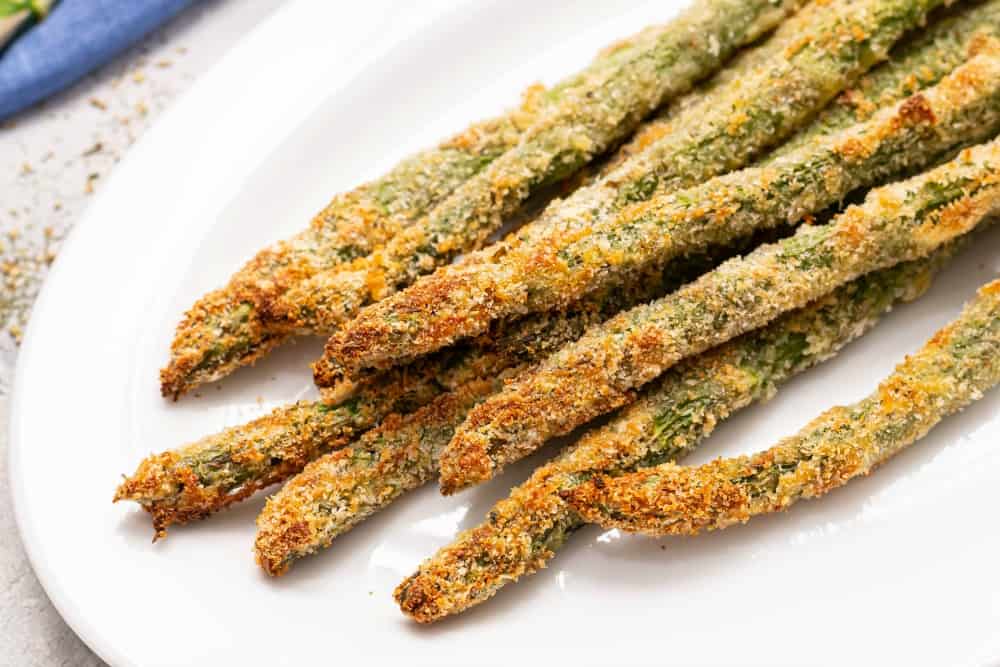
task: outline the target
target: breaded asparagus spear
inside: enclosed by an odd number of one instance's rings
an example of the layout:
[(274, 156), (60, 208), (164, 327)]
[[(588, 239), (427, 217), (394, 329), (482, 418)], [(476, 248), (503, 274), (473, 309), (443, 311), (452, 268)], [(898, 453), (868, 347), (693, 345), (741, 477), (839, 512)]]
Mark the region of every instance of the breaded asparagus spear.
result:
[[(974, 31), (985, 28), (993, 33), (997, 22), (985, 5), (997, 5), (996, 0), (989, 0), (931, 16), (932, 24), (921, 34), (905, 39), (890, 52), (888, 61), (874, 68), (832, 102), (805, 128), (775, 150), (771, 155), (787, 152), (787, 146), (799, 143), (806, 137), (822, 136), (868, 118), (875, 111), (936, 82), (966, 59), (968, 41)], [(745, 49), (712, 78), (675, 102), (644, 124), (628, 142), (621, 146), (607, 162), (602, 175), (643, 151), (657, 141), (676, 129), (676, 120), (684, 112), (713, 94), (717, 95), (732, 82), (752, 74), (754, 69), (801, 37), (811, 22), (821, 19), (826, 4), (811, 2), (781, 24), (761, 45)], [(931, 49), (938, 50), (937, 57), (931, 57)]]
[(185, 315), (172, 342), (169, 363), (160, 373), (162, 395), (175, 398), (197, 385), (219, 379), (241, 366), (250, 364), (287, 339), (291, 333), (266, 321), (276, 299), (295, 284), (325, 268), (363, 256), (388, 239), (517, 142), (521, 130), (529, 123), (539, 97), (531, 92), (519, 110), (473, 126), (436, 147), (408, 158), (385, 176), (334, 198), (314, 219), (308, 229), (257, 254), (231, 278), (228, 285), (204, 295)]
[[(862, 78), (854, 89), (834, 102), (790, 141), (800, 147), (850, 126), (855, 118), (866, 120), (876, 112), (876, 105), (890, 106), (912, 92), (934, 84), (978, 50), (988, 50), (991, 38), (1000, 28), (1000, 0), (989, 0), (947, 17), (934, 24), (926, 33), (894, 50), (892, 60), (876, 68)], [(660, 119), (650, 120), (631, 142), (623, 147), (610, 161), (610, 166), (623, 163), (627, 157), (638, 153), (669, 130), (673, 116), (668, 112)], [(319, 387), (334, 387), (343, 379), (342, 368), (335, 357), (326, 354), (314, 366), (314, 378)], [(764, 46), (771, 50), (773, 41), (786, 42), (793, 33), (797, 37), (804, 25), (802, 19), (815, 15), (815, 5), (808, 6), (781, 25)], [(756, 48), (741, 56), (737, 61), (760, 61), (762, 48)], [(688, 97), (698, 97), (707, 93), (698, 90), (676, 103), (684, 106)], [(830, 194), (831, 202), (846, 195), (845, 189)], [(951, 135), (961, 135), (965, 129), (957, 126)], [(747, 63), (738, 62), (733, 64), (739, 71)], [(863, 176), (867, 171), (860, 167), (857, 172)], [(777, 152), (787, 153), (783, 145)], [(611, 170), (605, 165), (603, 175)], [(409, 291), (417, 290), (422, 282)], [(875, 128), (873, 134), (880, 132), (880, 128)], [(720, 85), (713, 79), (712, 86)]]
[(642, 152), (675, 129), (675, 121), (686, 111), (712, 95), (720, 95), (722, 90), (734, 80), (750, 75), (756, 67), (788, 46), (792, 41), (800, 38), (811, 22), (821, 18), (827, 4), (812, 1), (806, 4), (793, 15), (781, 23), (763, 43), (747, 47), (731, 59), (724, 68), (690, 92), (676, 100), (642, 125), (630, 139), (616, 150), (596, 176), (604, 176), (623, 164), (630, 158)]
[(652, 275), (626, 289), (595, 295), (568, 311), (545, 313), (499, 327), (496, 332), (419, 361), (407, 367), (397, 367), (365, 383), (349, 396), (323, 402), (302, 401), (283, 407), (249, 423), (224, 430), (179, 449), (156, 454), (142, 461), (135, 472), (121, 483), (114, 500), (135, 500), (151, 514), (157, 537), (163, 537), (169, 525), (203, 518), (299, 472), (308, 462), (348, 444), (390, 414), (406, 414), (423, 406), (442, 394), (483, 378), (496, 378), (508, 370), (536, 360), (580, 336), (586, 328), (624, 309), (667, 293), (730, 256), (753, 245), (755, 238), (738, 245), (689, 258), (685, 266), (672, 266), (668, 274)]
[[(729, 245), (713, 247), (684, 257), (666, 270), (644, 275), (632, 283), (610, 290), (602, 290), (592, 293), (568, 309), (536, 313), (517, 320), (498, 322), (489, 332), (419, 359), (406, 366), (398, 366), (348, 383), (329, 382), (321, 390), (327, 402), (341, 400), (370, 379), (378, 378), (378, 382), (393, 382), (385, 378), (401, 375), (433, 375), (436, 383), (447, 389), (453, 389), (470, 380), (493, 376), (509, 368), (540, 359), (579, 337), (588, 327), (605, 320), (623, 310), (667, 294), (731, 257), (749, 251), (761, 243), (773, 241), (783, 235), (780, 230), (769, 231), (740, 239)], [(337, 378), (339, 369), (322, 367), (322, 359), (315, 366), (316, 375), (325, 378)]]
[[(558, 296), (544, 285), (545, 278), (577, 270), (558, 256), (558, 250), (575, 239), (586, 238), (599, 228), (617, 229), (620, 218), (634, 217), (665, 194), (745, 164), (764, 147), (778, 143), (884, 56), (904, 31), (920, 23), (937, 3), (908, 0), (847, 0), (833, 3), (793, 44), (758, 67), (751, 75), (738, 80), (682, 113), (677, 120), (678, 132), (670, 133), (591, 187), (585, 188), (549, 210), (518, 235), (518, 242), (500, 244), (482, 253), (481, 262), (445, 268), (402, 293), (369, 307), (330, 339), (326, 352), (351, 373), (367, 367), (384, 367), (440, 348), (460, 338), (479, 334), (492, 320), (547, 309), (580, 297), (577, 292)], [(538, 295), (532, 285), (535, 280), (544, 283)], [(349, 279), (363, 281), (363, 270)]]
[[(394, 415), (345, 450), (336, 451), (313, 462), (273, 497), (258, 521), (258, 560), (271, 574), (281, 573), (291, 561), (328, 545), (333, 538), (407, 490), (421, 484), (436, 472), (437, 453), (446, 445), (456, 427), (473, 405), (500, 389), (503, 381), (566, 343), (576, 340), (591, 324), (603, 321), (620, 310), (669, 292), (732, 255), (753, 246), (761, 240), (757, 237), (743, 240), (740, 244), (702, 255), (685, 258), (685, 262), (671, 266), (669, 273), (647, 277), (635, 286), (591, 297), (571, 311), (542, 313), (499, 328), (497, 332), (422, 360), (401, 374), (398, 367), (377, 379), (381, 386), (392, 387), (414, 379), (432, 379), (441, 394), (417, 412), (406, 416)], [(298, 510), (324, 516), (308, 520), (309, 529), (302, 527)], [(340, 510), (332, 513), (309, 504), (309, 498)]]
[(489, 599), (503, 586), (544, 567), (582, 522), (559, 496), (597, 473), (614, 473), (681, 457), (696, 448), (721, 421), (742, 408), (771, 397), (778, 386), (796, 374), (834, 355), (840, 348), (874, 325), (895, 302), (913, 300), (923, 293), (937, 271), (954, 254), (954, 243), (926, 258), (865, 275), (800, 310), (789, 313), (760, 330), (756, 330), (676, 366), (644, 390), (640, 399), (603, 427), (592, 430), (553, 461), (537, 469), (532, 476), (491, 509), (485, 522), (464, 532), (428, 560), (396, 589), (395, 596), (403, 611), (421, 622), (432, 622)]
[[(344, 269), (318, 275), (289, 293), (285, 299), (290, 326), (330, 332), (367, 305), (404, 287), (462, 253), (482, 246), (507, 217), (538, 187), (575, 170), (632, 133), (644, 117), (670, 99), (689, 90), (693, 84), (719, 68), (738, 48), (755, 40), (801, 4), (801, 0), (703, 0), (693, 5), (662, 32), (651, 49), (638, 49), (621, 67), (569, 92), (563, 103), (545, 113), (525, 134), (519, 144), (458, 189), (422, 221), (397, 234), (382, 250)], [(898, 33), (924, 16), (924, 9), (942, 0), (879, 0), (888, 4), (907, 4), (906, 11), (898, 10), (892, 19)], [(875, 52), (881, 54), (883, 35), (878, 33), (871, 41)]]
[(162, 394), (175, 398), (194, 386), (221, 378), (239, 366), (250, 364), (289, 337), (290, 331), (267, 320), (277, 298), (295, 284), (316, 273), (367, 255), (434, 207), (458, 187), (519, 142), (520, 137), (548, 107), (560, 103), (566, 92), (627, 59), (633, 49), (645, 47), (662, 28), (658, 26), (609, 47), (587, 68), (546, 90), (536, 85), (527, 90), (520, 106), (503, 115), (475, 124), (441, 144), (404, 159), (386, 175), (335, 197), (314, 219), (308, 229), (261, 252), (237, 272), (226, 287), (208, 293), (193, 306), (177, 329), (168, 366), (161, 371)]
[(502, 466), (532, 451), (549, 438), (566, 432), (625, 403), (632, 391), (656, 377), (678, 361), (756, 328), (864, 273), (926, 255), (940, 245), (969, 231), (988, 215), (1000, 208), (1000, 139), (963, 151), (957, 159), (909, 180), (872, 190), (861, 206), (853, 206), (826, 225), (800, 227), (794, 236), (729, 262), (664, 298), (618, 315), (551, 356), (472, 411), (441, 457), (442, 488), (446, 494), (492, 477)]
[[(638, 406), (627, 412), (629, 439), (613, 425), (582, 441), (581, 445), (534, 476), (535, 483), (528, 496), (536, 498), (551, 510), (561, 503), (554, 493), (565, 486), (549, 487), (557, 473), (565, 478), (585, 460), (596, 470), (614, 466), (614, 461), (633, 461), (678, 451), (684, 430), (655, 428), (676, 401), (679, 381), (687, 394), (693, 386), (701, 387), (700, 401), (689, 410), (690, 448), (715, 425), (713, 419), (695, 419), (692, 410), (721, 419), (727, 413), (768, 394), (776, 383), (831, 354), (872, 325), (897, 298), (912, 299), (922, 292), (939, 266), (951, 256), (950, 248), (926, 259), (863, 277), (803, 310), (695, 360), (671, 374), (684, 380), (659, 383)], [(359, 443), (313, 462), (272, 498), (258, 520), (257, 560), (270, 574), (281, 574), (296, 560), (330, 545), (332, 540), (404, 493), (425, 483), (436, 474), (438, 455), (469, 408), (497, 389), (501, 383), (478, 382), (458, 393), (458, 397), (437, 399), (441, 406), (426, 409), (366, 434)], [(528, 540), (542, 533), (548, 535), (556, 522), (565, 528), (579, 523), (563, 509), (560, 516), (533, 526), (517, 524)], [(491, 567), (500, 578), (502, 566), (466, 543), (462, 549), (483, 568)], [(493, 542), (490, 554), (503, 554), (503, 543)], [(644, 424), (646, 439), (632, 441)], [(516, 547), (503, 557), (516, 556)], [(540, 499), (542, 491), (553, 497)], [(720, 369), (733, 368), (725, 376)], [(505, 515), (513, 521), (523, 517)]]
[(973, 3), (963, 3), (949, 9), (925, 30), (915, 34), (899, 43), (891, 52), (889, 61), (872, 70), (825, 108), (809, 125), (767, 156), (768, 162), (793, 152), (818, 138), (829, 135), (870, 118), (877, 111), (919, 91), (934, 85), (977, 52), (989, 49), (1000, 31), (1000, 0), (987, 0)]
[[(666, 272), (666, 283), (655, 274), (624, 289), (612, 289), (592, 294), (568, 312), (541, 313), (514, 324), (503, 324), (497, 331), (459, 347), (420, 361), (412, 367), (398, 368), (337, 408), (325, 408), (315, 403), (303, 403), (290, 408), (282, 408), (254, 423), (225, 431), (179, 451), (157, 455), (142, 465), (123, 486), (118, 498), (137, 500), (152, 511), (158, 532), (171, 523), (205, 515), (252, 494), (256, 490), (286, 478), (315, 457), (346, 442), (376, 424), (384, 414), (419, 407), (442, 391), (450, 390), (471, 379), (493, 376), (512, 366), (537, 359), (579, 336), (583, 329), (613, 314), (616, 310), (655, 297), (677, 284), (677, 278), (686, 275), (674, 264)], [(710, 265), (712, 257), (696, 260), (695, 267)], [(200, 482), (192, 482), (191, 470), (200, 470)], [(361, 405), (363, 409), (343, 407)], [(298, 426), (304, 421), (309, 429)]]
[(129, 500), (137, 502), (151, 515), (156, 538), (164, 537), (167, 526), (199, 519), (249, 497), (256, 492), (299, 472), (305, 464), (326, 452), (343, 446), (393, 412), (407, 412), (427, 403), (443, 391), (429, 368), (422, 373), (407, 373), (400, 369), (367, 385), (353, 396), (336, 404), (304, 401), (281, 407), (249, 423), (229, 428), (180, 448), (153, 455), (143, 460), (134, 473), (123, 481), (116, 491), (114, 501)]
[(966, 407), (1000, 382), (1000, 281), (995, 281), (983, 287), (956, 320), (938, 332), (924, 347), (898, 365), (871, 395), (856, 404), (829, 409), (796, 434), (765, 451), (688, 468), (665, 464), (618, 477), (598, 476), (565, 493), (565, 498), (588, 521), (654, 535), (698, 533), (748, 521), (752, 516), (784, 510), (802, 498), (816, 498), (871, 470), (925, 435), (944, 418)]
[(270, 498), (257, 520), (258, 529), (254, 548), (257, 562), (269, 575), (282, 575), (292, 562), (327, 546), (336, 535), (349, 529), (405, 492), (423, 484), (435, 474), (437, 456), (451, 438), (455, 428), (474, 405), (499, 389), (503, 381), (498, 378), (491, 380), (476, 380), (455, 391), (440, 396), (426, 406), (407, 416), (394, 415), (350, 446), (315, 460)]

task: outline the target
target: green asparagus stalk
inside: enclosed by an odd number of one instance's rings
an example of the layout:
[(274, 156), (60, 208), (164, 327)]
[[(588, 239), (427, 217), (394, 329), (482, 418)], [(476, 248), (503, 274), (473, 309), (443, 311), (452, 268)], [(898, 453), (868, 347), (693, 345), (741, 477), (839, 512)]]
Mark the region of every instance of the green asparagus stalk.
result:
[(955, 253), (955, 243), (922, 260), (905, 263), (861, 277), (800, 310), (789, 313), (768, 325), (676, 366), (644, 390), (640, 399), (603, 427), (592, 430), (553, 461), (537, 469), (531, 477), (491, 509), (485, 522), (463, 533), (427, 561), (397, 588), (395, 596), (403, 611), (420, 622), (436, 621), (489, 599), (506, 584), (542, 569), (583, 522), (559, 496), (598, 473), (614, 473), (681, 457), (696, 448), (720, 422), (739, 410), (771, 397), (780, 385), (800, 372), (833, 356), (840, 348), (876, 324), (881, 315), (896, 303), (914, 300), (926, 290), (938, 269)]
[(920, 176), (871, 191), (862, 205), (851, 207), (828, 225), (804, 226), (788, 239), (762, 247), (744, 257), (731, 261), (666, 297), (614, 317), (550, 357), (473, 410), (441, 457), (442, 488), (447, 494), (492, 477), (501, 467), (531, 452), (549, 438), (566, 432), (625, 403), (632, 391), (661, 374), (677, 362), (764, 324), (867, 272), (926, 255), (944, 243), (963, 234), (1000, 207), (1000, 139), (963, 151), (958, 158)]
[(0, 0), (0, 16), (8, 16), (22, 12), (27, 12), (39, 19), (44, 18), (48, 13), (53, 3), (52, 0)]
[[(367, 305), (402, 288), (462, 253), (482, 246), (508, 215), (539, 187), (579, 168), (632, 133), (644, 117), (667, 101), (690, 90), (691, 86), (719, 68), (736, 50), (767, 32), (801, 4), (800, 0), (702, 0), (672, 22), (648, 49), (638, 49), (628, 61), (568, 93), (563, 103), (547, 111), (525, 134), (519, 144), (458, 190), (420, 222), (398, 233), (384, 248), (342, 270), (321, 273), (288, 293), (285, 303), (289, 326), (317, 331), (332, 331)], [(893, 21), (906, 27), (906, 22), (941, 0), (909, 0), (909, 12), (897, 12)], [(880, 56), (882, 34), (871, 41)]]
[[(575, 276), (579, 267), (558, 257), (558, 250), (574, 240), (587, 239), (599, 229), (618, 229), (621, 218), (630, 219), (678, 189), (744, 165), (757, 153), (798, 129), (831, 99), (882, 58), (905, 30), (921, 23), (936, 3), (908, 0), (849, 0), (833, 4), (793, 43), (758, 67), (752, 75), (732, 82), (718, 95), (711, 95), (682, 114), (676, 122), (681, 131), (668, 134), (595, 185), (579, 191), (541, 216), (516, 242), (501, 244), (485, 251), (480, 262), (444, 268), (404, 292), (374, 305), (334, 334), (325, 352), (350, 373), (369, 367), (390, 366), (484, 331), (492, 320), (544, 309), (579, 298), (582, 294), (549, 290), (544, 281)], [(348, 283), (362, 281), (372, 274), (361, 271), (343, 277), (346, 293), (355, 294)], [(613, 264), (595, 269), (600, 275), (614, 274)], [(356, 304), (357, 297), (344, 300)]]
[(924, 436), (944, 418), (966, 407), (1000, 382), (1000, 281), (995, 281), (983, 287), (957, 319), (941, 330), (921, 349), (897, 366), (872, 394), (856, 404), (831, 408), (806, 426), (799, 433), (758, 454), (718, 460), (702, 466), (684, 468), (669, 463), (617, 477), (597, 476), (564, 494), (578, 514), (588, 521), (654, 535), (693, 534), (746, 522), (753, 516), (785, 510), (800, 499), (819, 497), (870, 471)]
[(890, 55), (890, 60), (874, 69), (825, 108), (809, 125), (766, 157), (770, 163), (812, 142), (870, 118), (877, 111), (919, 91), (934, 85), (977, 52), (990, 48), (1000, 32), (1000, 1), (987, 0), (982, 2), (961, 4), (949, 9), (942, 17), (926, 29), (901, 42)]
[(176, 398), (195, 385), (216, 380), (264, 355), (291, 336), (287, 327), (277, 326), (270, 315), (279, 296), (308, 277), (369, 254), (418, 219), (505, 152), (516, 146), (523, 133), (550, 107), (561, 103), (572, 88), (583, 86), (607, 68), (619, 66), (630, 57), (633, 50), (645, 48), (658, 35), (658, 30), (647, 30), (606, 50), (587, 68), (545, 91), (538, 85), (528, 89), (520, 106), (501, 116), (475, 124), (441, 144), (407, 158), (382, 177), (334, 198), (313, 220), (309, 228), (290, 239), (262, 251), (234, 275), (227, 286), (209, 293), (195, 304), (178, 327), (168, 365), (161, 373), (162, 394)]
[(15, 36), (34, 21), (40, 21), (46, 17), (54, 0), (0, 0), (0, 49), (7, 45)]

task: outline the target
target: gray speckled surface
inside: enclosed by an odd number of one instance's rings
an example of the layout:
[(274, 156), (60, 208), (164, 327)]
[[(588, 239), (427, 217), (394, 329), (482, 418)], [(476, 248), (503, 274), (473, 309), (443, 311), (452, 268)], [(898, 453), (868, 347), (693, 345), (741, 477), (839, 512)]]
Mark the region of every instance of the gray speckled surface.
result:
[(242, 36), (287, 0), (202, 0), (186, 13), (68, 91), (4, 124), (0, 130), (0, 367), (0, 664), (20, 667), (58, 665), (88, 666), (102, 664), (62, 621), (32, 573), (16, 530), (8, 487), (6, 447), (9, 395), (17, 350), (16, 341), (51, 258), (104, 179), (151, 123), (192, 81), (225, 54)]

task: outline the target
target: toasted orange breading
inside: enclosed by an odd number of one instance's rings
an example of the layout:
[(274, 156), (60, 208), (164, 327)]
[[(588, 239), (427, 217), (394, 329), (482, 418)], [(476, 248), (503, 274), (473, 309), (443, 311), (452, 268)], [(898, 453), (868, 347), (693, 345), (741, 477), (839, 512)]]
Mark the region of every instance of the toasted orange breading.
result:
[(656, 466), (615, 477), (600, 475), (560, 494), (582, 518), (608, 526), (655, 535), (698, 533), (748, 521), (752, 516), (784, 510), (802, 498), (817, 498), (870, 471), (925, 435), (944, 418), (964, 408), (1000, 382), (1000, 280), (986, 285), (954, 321), (935, 334), (919, 351), (905, 359), (867, 398), (849, 406), (835, 407), (820, 415), (795, 435), (762, 452), (753, 455), (719, 460), (698, 467), (682, 467), (672, 464)]

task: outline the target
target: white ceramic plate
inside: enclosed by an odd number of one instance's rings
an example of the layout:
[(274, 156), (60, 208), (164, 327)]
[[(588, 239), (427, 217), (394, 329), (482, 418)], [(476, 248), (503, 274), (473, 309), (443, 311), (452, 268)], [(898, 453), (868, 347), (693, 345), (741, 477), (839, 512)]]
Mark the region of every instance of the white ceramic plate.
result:
[[(448, 1), (409, 10), (403, 2), (329, 3), (296, 2), (250, 38), (166, 117), (121, 167), (60, 257), (38, 303), (19, 362), (12, 418), (11, 468), (19, 525), (36, 570), (54, 602), (82, 638), (113, 664), (705, 664), (990, 664), (1000, 658), (1000, 549), (994, 489), (1000, 476), (998, 394), (993, 393), (872, 476), (787, 514), (695, 540), (648, 540), (587, 528), (544, 572), (508, 588), (488, 604), (434, 627), (419, 627), (402, 617), (389, 596), (397, 582), (459, 530), (478, 523), (490, 505), (531, 470), (526, 463), (486, 486), (446, 500), (429, 487), (397, 503), (279, 581), (258, 572), (249, 550), (262, 497), (199, 525), (172, 530), (168, 540), (153, 545), (147, 519), (136, 509), (109, 503), (115, 483), (144, 456), (241, 421), (311, 392), (307, 363), (320, 350), (316, 341), (289, 347), (256, 367), (174, 404), (159, 399), (155, 377), (180, 314), (199, 294), (217, 285), (257, 248), (302, 226), (329, 195), (379, 173), (402, 156), (512, 102), (522, 87), (539, 78), (550, 81), (584, 63), (598, 47), (675, 11), (674, 3), (504, 0), (467, 5), (425, 25)], [(791, 383), (771, 402), (730, 420), (706, 445), (696, 460), (766, 447), (833, 403), (857, 399), (956, 311), (974, 288), (997, 274), (1000, 229), (954, 263), (920, 303), (900, 309), (839, 358)]]

